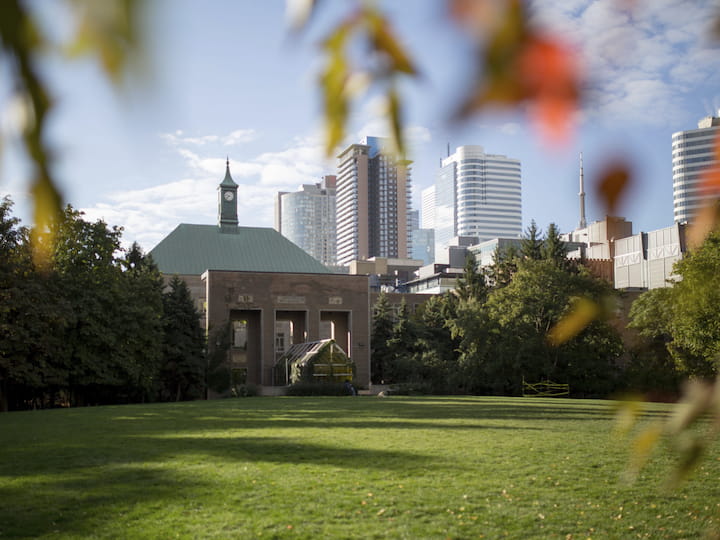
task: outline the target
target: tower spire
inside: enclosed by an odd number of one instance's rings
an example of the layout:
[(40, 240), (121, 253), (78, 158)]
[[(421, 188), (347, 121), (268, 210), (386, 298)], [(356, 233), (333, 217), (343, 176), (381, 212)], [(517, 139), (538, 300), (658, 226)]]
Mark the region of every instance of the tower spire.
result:
[(580, 154), (580, 166), (579, 179), (580, 189), (579, 193), (580, 211), (580, 217), (579, 228), (581, 229), (587, 226), (586, 220), (585, 209), (585, 203), (584, 180), (583, 162), (582, 151)]

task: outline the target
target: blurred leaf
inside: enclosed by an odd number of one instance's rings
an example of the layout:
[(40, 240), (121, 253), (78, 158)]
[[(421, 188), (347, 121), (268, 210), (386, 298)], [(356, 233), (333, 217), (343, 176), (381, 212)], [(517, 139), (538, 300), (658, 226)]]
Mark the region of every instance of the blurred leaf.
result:
[(365, 12), (365, 19), (368, 30), (370, 40), (374, 49), (378, 52), (383, 53), (391, 62), (390, 72), (401, 72), (409, 74), (416, 74), (416, 70), (411, 61), (409, 56), (401, 46), (396, 38), (391, 31), (388, 21), (376, 10), (367, 9)]
[(328, 57), (326, 67), (321, 76), (320, 81), (324, 99), (324, 112), (326, 128), (326, 144), (325, 149), (326, 155), (330, 156), (337, 145), (342, 141), (349, 110), (348, 96), (346, 90), (346, 85), (350, 77), (350, 72), (347, 60), (345, 56), (345, 46), (352, 29), (351, 23), (345, 23), (337, 28), (324, 43), (323, 47)]
[(642, 431), (632, 442), (628, 476), (632, 479), (636, 477), (639, 472), (645, 465), (652, 451), (656, 446), (663, 431), (662, 426), (658, 424), (650, 427)]
[(683, 394), (683, 400), (675, 406), (674, 413), (668, 423), (668, 429), (671, 434), (675, 435), (684, 431), (702, 415), (708, 413), (715, 397), (715, 391), (714, 386), (703, 381), (699, 380), (690, 380), (686, 384)]
[(478, 39), (486, 35), (489, 29), (496, 25), (498, 20), (502, 14), (502, 10), (504, 2), (499, 2), (495, 0), (449, 0), (448, 5), (449, 16), (458, 24), (464, 27), (474, 36)]
[(694, 468), (704, 454), (705, 450), (705, 445), (699, 439), (693, 438), (687, 438), (684, 446), (681, 450), (680, 457), (680, 461), (674, 469), (672, 474), (668, 482), (668, 487), (673, 490), (680, 485), (687, 477)]
[(611, 163), (602, 171), (596, 184), (596, 189), (598, 194), (602, 200), (608, 214), (613, 215), (619, 202), (631, 183), (632, 177), (629, 168), (626, 163), (619, 161)]
[(548, 341), (553, 345), (557, 346), (562, 344), (576, 336), (596, 318), (600, 312), (599, 306), (593, 301), (583, 297), (574, 298), (570, 311), (548, 332)]
[(520, 69), (535, 121), (546, 137), (553, 141), (564, 142), (569, 134), (571, 123), (579, 101), (579, 90), (578, 69), (573, 52), (559, 41), (545, 37), (533, 36), (528, 42), (522, 54)]
[(614, 426), (614, 432), (620, 436), (624, 436), (628, 434), (635, 425), (643, 410), (643, 402), (638, 399), (624, 399), (618, 403)]
[(70, 55), (94, 54), (98, 57), (105, 72), (113, 81), (117, 83), (126, 70), (130, 60), (134, 58), (133, 53), (138, 47), (137, 21), (136, 17), (138, 5), (137, 0), (119, 0), (98, 2), (93, 0), (74, 0), (73, 4), (78, 13), (79, 25), (73, 41), (68, 45), (67, 50)]
[(319, 3), (319, 0), (286, 0), (286, 18), (290, 27), (294, 30), (299, 30), (306, 26), (314, 13)]
[(404, 160), (406, 155), (402, 130), (402, 123), (399, 97), (395, 88), (393, 86), (388, 93), (388, 113), (390, 121), (391, 134), (399, 157)]
[[(706, 205), (699, 210), (688, 228), (688, 242), (691, 249), (701, 245), (709, 233), (717, 228), (720, 221), (720, 169), (716, 166), (708, 166), (702, 173), (700, 185), (700, 191), (702, 195), (706, 200)], [(714, 158), (715, 162), (720, 162), (720, 133), (715, 137)]]
[(40, 174), (31, 187), (31, 193), (35, 204), (34, 219), (35, 224), (32, 230), (34, 264), (42, 271), (48, 269), (53, 252), (55, 241), (53, 224), (59, 220), (61, 212), (62, 199), (56, 187), (47, 174)]
[[(469, 96), (456, 113), (456, 118), (462, 118), (490, 106), (516, 106), (524, 103), (529, 106), (531, 115), (543, 134), (555, 141), (563, 140), (567, 137), (579, 99), (580, 78), (578, 66), (571, 50), (555, 38), (537, 33), (530, 25), (524, 3), (520, 0), (507, 0), (490, 7), (484, 1), (476, 5), (467, 1), (456, 1), (451, 4), (451, 12), (464, 26), (469, 24), (461, 18), (466, 15), (480, 20), (469, 26), (473, 28), (484, 28), (489, 35), (484, 48), (478, 42), (478, 60), (480, 71)], [(497, 5), (505, 5), (505, 10), (497, 17)]]

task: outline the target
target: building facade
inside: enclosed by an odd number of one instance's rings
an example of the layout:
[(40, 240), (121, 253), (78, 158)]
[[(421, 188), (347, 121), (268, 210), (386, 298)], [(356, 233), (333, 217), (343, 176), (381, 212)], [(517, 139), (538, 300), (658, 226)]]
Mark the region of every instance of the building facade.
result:
[(360, 144), (353, 144), (340, 153), (338, 161), (336, 200), (337, 264), (346, 266), (352, 261), (374, 257), (407, 258), (410, 252), (411, 242), (410, 212), (411, 208), (411, 179), (410, 162), (398, 160), (383, 151), (383, 139), (375, 137), (365, 137)]
[(442, 160), (440, 170), (436, 179), (434, 203), (435, 253), (440, 253), (454, 237), (463, 236), (477, 237), (480, 242), (499, 237), (517, 237), (522, 234), (521, 161), (501, 155), (486, 154), (482, 146), (459, 146), (453, 154)]
[(276, 197), (275, 206), (275, 229), (310, 255), (325, 265), (333, 266), (337, 264), (336, 231), (336, 177), (332, 175), (324, 176), (320, 183), (303, 185), (298, 192), (279, 192)]
[(686, 251), (685, 230), (685, 223), (676, 223), (672, 226), (645, 233), (641, 233), (616, 240), (614, 258), (614, 286), (618, 289), (653, 289), (671, 286), (678, 277), (673, 272), (675, 263), (682, 259)]
[(184, 280), (201, 315), (200, 323), (207, 335), (209, 356), (219, 353), (223, 357), (222, 368), (226, 376), (226, 387), (213, 395), (227, 395), (236, 384), (251, 383), (266, 387), (273, 384), (273, 370), (282, 355), (292, 345), (332, 338), (353, 361), (356, 369), (355, 384), (361, 387), (370, 384), (370, 327), (369, 278), (364, 275), (337, 275), (273, 228), (238, 226), (237, 186), (232, 179), (228, 164), (225, 177), (218, 187), (218, 225), (180, 224), (149, 252), (166, 281), (176, 276)]
[(677, 132), (672, 135), (673, 202), (675, 223), (691, 222), (699, 209), (707, 204), (707, 193), (703, 193), (701, 187), (703, 175), (706, 170), (720, 168), (720, 162), (715, 151), (716, 140), (720, 133), (720, 117), (709, 116), (699, 121), (697, 129)]

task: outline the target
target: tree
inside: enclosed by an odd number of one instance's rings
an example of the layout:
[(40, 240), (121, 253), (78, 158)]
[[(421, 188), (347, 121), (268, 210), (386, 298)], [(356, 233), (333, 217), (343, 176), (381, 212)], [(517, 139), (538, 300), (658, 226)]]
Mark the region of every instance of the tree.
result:
[(488, 276), (493, 287), (498, 288), (506, 286), (511, 282), (513, 276), (517, 270), (520, 253), (515, 245), (510, 244), (504, 248), (496, 247), (493, 256), (493, 264), (489, 267)]
[[(614, 364), (622, 351), (620, 337), (604, 321), (596, 321), (588, 326), (573, 339), (558, 345), (551, 344), (547, 337), (549, 330), (570, 311), (574, 298), (585, 297), (599, 302), (609, 291), (609, 286), (585, 273), (572, 274), (545, 260), (524, 260), (509, 286), (492, 291), (487, 303), (487, 317), (491, 324), (490, 330), (495, 336), (494, 348), (495, 355), (489, 358), (491, 371), (503, 374), (506, 391), (518, 393), (523, 378), (529, 381), (548, 379), (569, 383), (576, 394), (602, 395), (611, 389)], [(592, 373), (593, 377), (587, 377), (585, 373)]]
[(169, 290), (162, 296), (163, 314), (162, 367), (160, 372), (159, 391), (161, 400), (176, 400), (197, 398), (203, 396), (205, 363), (204, 352), (205, 341), (199, 322), (200, 316), (193, 303), (191, 295), (186, 283), (175, 275), (169, 283)]
[(386, 294), (381, 291), (373, 308), (371, 346), (371, 381), (375, 384), (383, 384), (385, 380), (387, 367), (392, 361), (392, 352), (388, 344), (393, 335), (394, 318), (390, 304)]
[(664, 343), (680, 372), (689, 377), (711, 378), (717, 374), (720, 355), (720, 283), (720, 231), (709, 235), (705, 243), (676, 264), (675, 271), (681, 278), (670, 288), (657, 289), (644, 293), (634, 302), (630, 312), (631, 321), (630, 326), (637, 329), (641, 335), (655, 343)]
[(124, 365), (127, 375), (127, 395), (133, 401), (153, 399), (162, 359), (162, 348), (164, 332), (163, 323), (163, 282), (157, 267), (149, 256), (144, 254), (137, 243), (133, 243), (123, 259), (118, 261), (123, 271), (121, 276), (120, 293), (124, 300), (117, 311), (118, 362)]
[(466, 300), (473, 298), (482, 301), (487, 297), (487, 285), (484, 272), (478, 270), (478, 265), (477, 260), (474, 255), (470, 254), (466, 259), (463, 275), (457, 280), (456, 293), (461, 300)]
[(537, 225), (533, 218), (530, 225), (521, 240), (520, 251), (520, 255), (522, 258), (534, 260), (540, 260), (543, 256), (543, 246), (542, 231), (537, 228)]
[(383, 369), (383, 375), (386, 383), (397, 383), (417, 381), (419, 376), (415, 360), (415, 356), (417, 340), (417, 334), (414, 322), (411, 318), (408, 306), (404, 298), (403, 298), (393, 325), (391, 337), (386, 341), (388, 350), (388, 356)]
[(564, 243), (560, 240), (559, 231), (555, 223), (550, 223), (547, 230), (543, 243), (541, 253), (543, 259), (550, 260), (561, 266), (565, 266), (567, 263), (567, 249)]
[(415, 359), (418, 365), (420, 379), (433, 393), (456, 393), (462, 386), (462, 377), (459, 371), (457, 354), (458, 342), (452, 335), (451, 326), (457, 315), (457, 297), (451, 293), (433, 296), (420, 306), (416, 315), (416, 328)]

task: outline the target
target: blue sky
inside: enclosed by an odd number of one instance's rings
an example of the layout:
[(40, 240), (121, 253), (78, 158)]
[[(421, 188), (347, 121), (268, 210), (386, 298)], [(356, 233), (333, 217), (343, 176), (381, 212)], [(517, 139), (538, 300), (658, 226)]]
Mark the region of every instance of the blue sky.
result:
[[(322, 58), (317, 44), (353, 2), (321, 2), (319, 14), (302, 35), (292, 36), (287, 29), (284, 1), (158, 0), (146, 4), (147, 60), (144, 73), (131, 79), (119, 90), (109, 85), (92, 59), (69, 61), (54, 55), (44, 58), (43, 74), (57, 101), (49, 121), (49, 139), (56, 153), (55, 170), (66, 200), (88, 215), (125, 228), (124, 242), (138, 241), (147, 251), (179, 223), (216, 223), (216, 186), (223, 179), (226, 155), (239, 188), (239, 217), (241, 225), (272, 227), (274, 193), (296, 189), (334, 171), (335, 163), (323, 157), (319, 94), (316, 82)], [(696, 127), (698, 120), (720, 108), (720, 55), (708, 32), (718, 3), (709, 1), (638, 0), (631, 2), (616, 0), (546, 0), (529, 2), (536, 22), (576, 46), (589, 89), (577, 118), (574, 138), (561, 148), (547, 145), (532, 129), (522, 111), (498, 111), (475, 116), (459, 127), (446, 121), (472, 76), (471, 42), (448, 18), (441, 0), (394, 0), (385, 3), (395, 30), (418, 64), (421, 76), (403, 84), (407, 130), (413, 167), (414, 208), (420, 208), (420, 191), (432, 184), (447, 145), (480, 144), (487, 152), (521, 159), (523, 174), (523, 225), (534, 219), (543, 230), (552, 221), (565, 233), (578, 225), (578, 154), (583, 152), (587, 185), (612, 156), (622, 155), (631, 162), (636, 178), (631, 192), (617, 212), (633, 222), (635, 233), (672, 224), (671, 133)], [(0, 195), (10, 194), (16, 204), (16, 214), (29, 224), (28, 165), (16, 138), (5, 66), (0, 64), (0, 111), (3, 151), (0, 155)], [(346, 142), (358, 142), (363, 135), (383, 135), (387, 132), (378, 97), (371, 95), (354, 108)], [(62, 38), (70, 24), (57, 1), (35, 2), (49, 29)], [(587, 187), (588, 220), (602, 219), (604, 211), (591, 187)]]

